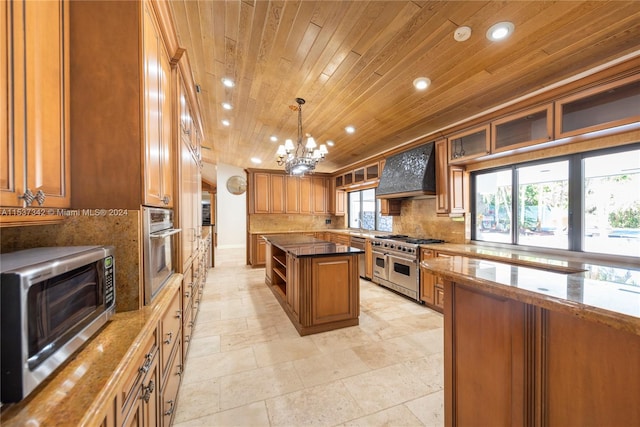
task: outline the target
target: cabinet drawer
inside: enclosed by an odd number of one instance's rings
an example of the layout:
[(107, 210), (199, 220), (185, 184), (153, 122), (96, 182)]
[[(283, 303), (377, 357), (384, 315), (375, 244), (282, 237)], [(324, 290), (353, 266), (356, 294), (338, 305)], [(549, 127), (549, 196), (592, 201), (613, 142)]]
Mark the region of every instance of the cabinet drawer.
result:
[(133, 363), (134, 367), (126, 374), (120, 392), (123, 414), (127, 413), (129, 409), (132, 405), (146, 375), (153, 363), (157, 353), (158, 349), (156, 330), (150, 335), (142, 347), (144, 349), (144, 353), (140, 359)]
[(161, 376), (163, 380), (169, 364), (171, 355), (176, 345), (180, 340), (181, 327), (182, 321), (182, 311), (180, 307), (181, 299), (181, 292), (176, 292), (173, 298), (160, 322), (160, 332), (159, 337), (160, 341), (161, 365)]
[(170, 426), (176, 406), (177, 396), (181, 380), (182, 370), (183, 372), (182, 356), (180, 352), (176, 352), (173, 358), (166, 382), (163, 388), (161, 408), (163, 419), (163, 426)]

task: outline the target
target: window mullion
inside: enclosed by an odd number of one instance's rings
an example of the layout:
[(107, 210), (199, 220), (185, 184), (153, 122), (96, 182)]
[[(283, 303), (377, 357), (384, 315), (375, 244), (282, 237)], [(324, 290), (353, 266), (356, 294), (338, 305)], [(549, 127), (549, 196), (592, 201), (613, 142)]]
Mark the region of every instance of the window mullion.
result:
[(518, 244), (519, 225), (518, 221), (519, 195), (519, 182), (518, 175), (516, 167), (512, 167), (512, 196), (511, 194), (512, 199), (511, 214), (512, 219), (511, 230), (511, 240), (512, 244)]

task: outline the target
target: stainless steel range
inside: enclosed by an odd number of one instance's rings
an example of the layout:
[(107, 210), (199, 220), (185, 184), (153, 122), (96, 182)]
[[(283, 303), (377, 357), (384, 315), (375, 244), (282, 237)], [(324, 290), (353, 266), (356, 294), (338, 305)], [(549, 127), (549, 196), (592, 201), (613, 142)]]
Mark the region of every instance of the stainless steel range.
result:
[(385, 236), (375, 236), (372, 240), (373, 266), (373, 276), (372, 281), (380, 285), (387, 287), (419, 302), (420, 298), (419, 263), (419, 244), (444, 243), (444, 240), (425, 238), (415, 238), (404, 235), (387, 235)]

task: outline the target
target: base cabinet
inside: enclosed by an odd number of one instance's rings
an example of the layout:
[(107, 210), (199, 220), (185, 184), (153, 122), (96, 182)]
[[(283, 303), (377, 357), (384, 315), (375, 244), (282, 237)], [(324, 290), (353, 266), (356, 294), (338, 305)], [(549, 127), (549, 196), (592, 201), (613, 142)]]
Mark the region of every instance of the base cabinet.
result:
[(525, 303), (462, 283), (444, 281), (444, 290), (447, 296), (444, 306), (445, 334), (445, 426), (485, 425), (490, 426), (625, 426), (640, 425), (637, 397), (640, 393), (640, 339), (639, 335), (570, 314)]

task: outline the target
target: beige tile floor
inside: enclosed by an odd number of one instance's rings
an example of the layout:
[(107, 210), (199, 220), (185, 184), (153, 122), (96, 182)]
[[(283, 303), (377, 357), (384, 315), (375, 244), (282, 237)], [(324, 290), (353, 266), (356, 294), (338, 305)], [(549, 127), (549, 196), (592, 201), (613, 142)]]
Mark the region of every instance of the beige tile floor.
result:
[(216, 253), (216, 266), (209, 273), (179, 395), (174, 426), (439, 426), (443, 425), (443, 318), (439, 314), (367, 281), (361, 280), (360, 325), (304, 337), (300, 337), (264, 282), (264, 269), (252, 269), (244, 265), (244, 249), (223, 249)]

